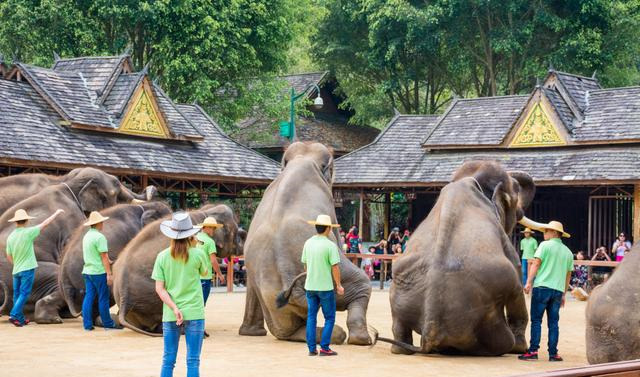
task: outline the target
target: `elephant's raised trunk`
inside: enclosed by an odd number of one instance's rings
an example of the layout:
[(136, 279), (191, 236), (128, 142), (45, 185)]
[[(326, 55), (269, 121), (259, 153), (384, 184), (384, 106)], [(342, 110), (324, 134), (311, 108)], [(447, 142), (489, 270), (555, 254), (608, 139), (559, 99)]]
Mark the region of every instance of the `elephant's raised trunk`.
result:
[(519, 223), (524, 226), (533, 230), (544, 231), (546, 224), (536, 222), (530, 219), (525, 216), (523, 216)]
[(304, 272), (296, 276), (290, 285), (287, 289), (279, 293), (276, 298), (276, 304), (277, 308), (281, 308), (287, 305), (292, 292), (295, 285), (298, 280), (304, 277), (308, 274)]

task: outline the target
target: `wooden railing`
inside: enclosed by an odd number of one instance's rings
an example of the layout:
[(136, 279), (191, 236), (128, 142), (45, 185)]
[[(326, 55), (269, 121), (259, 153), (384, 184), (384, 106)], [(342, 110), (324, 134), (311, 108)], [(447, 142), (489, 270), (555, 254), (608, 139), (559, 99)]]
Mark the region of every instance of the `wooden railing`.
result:
[(518, 377), (593, 377), (636, 377), (640, 376), (640, 360), (627, 361), (601, 364), (572, 368), (564, 369), (553, 371), (530, 373), (532, 374), (519, 375)]

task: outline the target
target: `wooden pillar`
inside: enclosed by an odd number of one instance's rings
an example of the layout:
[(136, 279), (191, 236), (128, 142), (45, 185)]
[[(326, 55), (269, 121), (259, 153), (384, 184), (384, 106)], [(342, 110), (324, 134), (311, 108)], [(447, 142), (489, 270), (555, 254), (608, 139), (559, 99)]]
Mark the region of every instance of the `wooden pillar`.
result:
[(390, 193), (386, 193), (384, 196), (384, 239), (388, 239), (390, 231), (391, 199)]
[(233, 292), (234, 284), (234, 270), (233, 268), (234, 264), (234, 260), (233, 256), (229, 256), (229, 261), (227, 265), (227, 275), (226, 279), (227, 287), (227, 292)]
[(186, 210), (186, 193), (184, 192), (180, 192), (179, 195), (179, 208), (183, 210)]
[(632, 222), (633, 230), (633, 239), (634, 243), (640, 242), (640, 183), (634, 185), (634, 192), (633, 199), (634, 203), (633, 212), (633, 224)]
[(359, 212), (358, 227), (360, 236), (362, 237), (363, 228), (364, 222), (364, 201), (365, 195), (364, 197), (364, 192), (361, 188), (360, 195), (359, 208)]

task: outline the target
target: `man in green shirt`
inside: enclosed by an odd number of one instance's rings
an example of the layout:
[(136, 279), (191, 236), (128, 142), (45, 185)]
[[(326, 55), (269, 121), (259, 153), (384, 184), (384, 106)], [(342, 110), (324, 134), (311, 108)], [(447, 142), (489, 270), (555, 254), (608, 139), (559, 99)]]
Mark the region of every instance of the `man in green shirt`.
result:
[(217, 229), (223, 227), (223, 224), (218, 224), (215, 218), (211, 217), (207, 217), (202, 224), (197, 225), (203, 229), (197, 234), (196, 238), (200, 243), (200, 247), (205, 253), (207, 257), (205, 263), (207, 270), (207, 275), (201, 278), (201, 284), (203, 292), (204, 302), (205, 306), (210, 294), (212, 283), (212, 266), (215, 271), (218, 278), (223, 285), (225, 282), (225, 278), (221, 271), (217, 258), (217, 251), (215, 241), (212, 237)]
[(6, 247), (7, 258), (9, 262), (13, 264), (12, 274), (13, 276), (13, 306), (10, 314), (9, 321), (16, 326), (19, 327), (29, 324), (29, 320), (24, 317), (23, 308), (31, 293), (37, 264), (34, 248), (34, 242), (44, 228), (46, 228), (63, 210), (59, 209), (52, 215), (40, 224), (32, 227), (28, 227), (28, 221), (35, 218), (28, 215), (24, 209), (18, 209), (9, 222), (16, 222), (16, 227), (7, 238)]
[(568, 233), (564, 232), (563, 225), (557, 221), (552, 221), (543, 227), (545, 241), (541, 243), (534, 255), (531, 265), (527, 282), (524, 288), (525, 293), (529, 293), (533, 287), (533, 292), (531, 302), (531, 336), (529, 350), (524, 354), (519, 356), (519, 360), (537, 360), (541, 333), (542, 314), (546, 311), (549, 331), (548, 340), (549, 361), (560, 361), (564, 360), (558, 355), (557, 347), (559, 335), (559, 329), (558, 325), (560, 308), (564, 306), (566, 293), (573, 269), (573, 254), (562, 242), (560, 237), (571, 237)]
[(529, 228), (525, 228), (523, 232), (524, 238), (520, 242), (520, 249), (522, 253), (522, 262), (521, 266), (522, 270), (522, 282), (523, 286), (527, 283), (528, 271), (529, 265), (527, 261), (534, 258), (534, 254), (538, 246), (538, 243), (536, 239), (532, 237), (533, 231)]
[(84, 225), (90, 227), (82, 240), (84, 265), (82, 272), (85, 284), (85, 295), (83, 301), (82, 308), (83, 326), (85, 330), (90, 331), (94, 329), (93, 322), (93, 310), (95, 301), (97, 295), (98, 303), (98, 308), (104, 329), (113, 329), (118, 328), (111, 317), (109, 310), (110, 308), (110, 294), (108, 286), (111, 285), (113, 280), (111, 268), (111, 262), (108, 255), (108, 246), (106, 237), (101, 233), (104, 223), (109, 218), (102, 216), (98, 211), (93, 211)]
[(315, 225), (317, 234), (306, 241), (303, 250), (301, 260), (305, 265), (305, 269), (307, 273), (305, 286), (308, 308), (306, 328), (306, 337), (310, 356), (319, 355), (316, 346), (317, 313), (321, 306), (325, 321), (320, 344), (320, 356), (333, 356), (338, 354), (329, 348), (331, 337), (335, 322), (336, 302), (333, 283), (335, 282), (337, 294), (344, 295), (344, 289), (341, 285), (339, 265), (340, 259), (339, 249), (336, 244), (328, 238), (332, 228), (341, 226), (337, 224), (332, 224), (331, 218), (327, 215), (318, 215), (316, 221), (308, 221), (310, 225)]

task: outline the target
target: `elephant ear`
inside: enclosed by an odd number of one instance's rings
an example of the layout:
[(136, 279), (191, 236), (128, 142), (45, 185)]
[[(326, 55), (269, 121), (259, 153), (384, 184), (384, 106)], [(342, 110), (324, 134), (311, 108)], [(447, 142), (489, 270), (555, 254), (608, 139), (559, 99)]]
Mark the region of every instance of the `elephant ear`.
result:
[(143, 225), (144, 226), (160, 218), (164, 217), (165, 213), (162, 212), (155, 209), (145, 209), (141, 216), (141, 221)]
[(91, 179), (83, 186), (78, 195), (78, 199), (80, 203), (82, 210), (86, 213), (93, 211), (98, 211), (104, 208), (104, 203), (106, 199), (105, 193), (94, 179)]
[(528, 174), (524, 172), (518, 171), (510, 172), (509, 171), (509, 175), (517, 182), (519, 187), (518, 196), (518, 220), (520, 220), (524, 214), (524, 212), (532, 202), (535, 196), (536, 189), (535, 184), (532, 177)]
[(327, 163), (322, 169), (323, 176), (326, 181), (330, 184), (333, 184), (334, 176), (334, 159), (331, 155)]
[(492, 195), (491, 200), (493, 203), (496, 211), (496, 215), (504, 228), (506, 216), (506, 211), (509, 205), (510, 200), (509, 195), (505, 192), (503, 183), (499, 182), (495, 187)]

